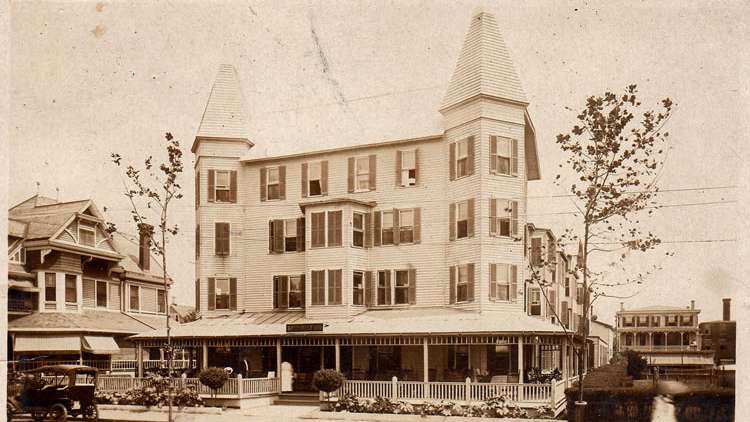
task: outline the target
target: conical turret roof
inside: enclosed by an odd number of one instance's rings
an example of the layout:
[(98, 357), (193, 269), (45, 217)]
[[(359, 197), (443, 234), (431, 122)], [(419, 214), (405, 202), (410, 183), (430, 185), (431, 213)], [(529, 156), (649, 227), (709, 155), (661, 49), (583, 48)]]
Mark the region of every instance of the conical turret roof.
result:
[(528, 103), (514, 65), (493, 15), (486, 12), (480, 12), (474, 15), (450, 83), (442, 104), (441, 111), (461, 102), (479, 95), (484, 95), (517, 102)]
[(235, 66), (223, 63), (220, 67), (207, 102), (197, 134), (196, 138), (213, 138), (248, 139), (248, 127), (246, 115), (245, 104)]

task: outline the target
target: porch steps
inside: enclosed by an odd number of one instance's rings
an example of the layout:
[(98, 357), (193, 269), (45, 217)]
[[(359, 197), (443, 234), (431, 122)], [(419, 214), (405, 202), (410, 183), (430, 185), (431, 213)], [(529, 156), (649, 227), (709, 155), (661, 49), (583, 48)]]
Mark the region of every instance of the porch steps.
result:
[(274, 401), (274, 405), (287, 405), (310, 406), (317, 406), (319, 403), (319, 393), (315, 392), (285, 392), (280, 394), (278, 398)]

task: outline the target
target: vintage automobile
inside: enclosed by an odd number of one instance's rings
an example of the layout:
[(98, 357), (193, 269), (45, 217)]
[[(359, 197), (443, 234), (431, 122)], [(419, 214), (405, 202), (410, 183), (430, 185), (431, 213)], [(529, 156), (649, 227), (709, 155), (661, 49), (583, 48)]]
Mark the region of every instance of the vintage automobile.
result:
[(30, 414), (34, 421), (52, 420), (57, 421), (66, 421), (69, 416), (74, 418), (80, 416), (86, 421), (97, 421), (99, 413), (95, 400), (97, 369), (92, 367), (73, 365), (45, 366), (19, 373), (15, 380), (19, 393), (13, 397), (9, 397), (7, 403), (7, 420), (11, 421), (13, 417), (23, 414)]

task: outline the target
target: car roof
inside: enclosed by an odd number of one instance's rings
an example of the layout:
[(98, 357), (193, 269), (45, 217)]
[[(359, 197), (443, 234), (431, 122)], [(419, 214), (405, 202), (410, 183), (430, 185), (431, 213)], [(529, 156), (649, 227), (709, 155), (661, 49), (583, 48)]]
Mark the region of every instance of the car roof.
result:
[(81, 373), (96, 373), (99, 371), (97, 369), (92, 367), (81, 365), (50, 365), (37, 368), (30, 370), (24, 372), (29, 373), (38, 373), (49, 372), (61, 374), (72, 372)]

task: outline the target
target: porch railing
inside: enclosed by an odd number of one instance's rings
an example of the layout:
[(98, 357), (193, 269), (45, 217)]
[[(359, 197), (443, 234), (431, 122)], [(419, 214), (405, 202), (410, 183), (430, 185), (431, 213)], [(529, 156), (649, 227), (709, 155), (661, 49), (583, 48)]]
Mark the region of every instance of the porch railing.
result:
[[(83, 360), (82, 364), (102, 370), (114, 372), (135, 372), (137, 368), (137, 360)], [(8, 364), (9, 369), (14, 369), (20, 371), (34, 369), (42, 366), (67, 364), (70, 365), (77, 365), (81, 363), (79, 360), (36, 360), (34, 361), (9, 361)], [(191, 368), (196, 366), (196, 360), (173, 360), (173, 368), (178, 370)], [(144, 369), (166, 368), (167, 364), (166, 360), (143, 360)]]
[[(233, 398), (231, 397), (243, 398), (266, 395), (278, 394), (280, 391), (280, 378), (251, 378), (245, 379), (240, 376), (233, 378), (228, 379), (224, 386), (216, 391), (216, 396), (223, 398)], [(101, 376), (98, 380), (97, 387), (98, 391), (111, 392), (123, 392), (129, 389), (142, 386), (146, 380), (145, 378), (124, 377)], [(175, 388), (184, 388), (190, 386), (194, 387), (201, 396), (206, 397), (212, 396), (214, 392), (211, 389), (200, 383), (199, 378), (173, 378), (173, 384)]]

